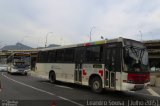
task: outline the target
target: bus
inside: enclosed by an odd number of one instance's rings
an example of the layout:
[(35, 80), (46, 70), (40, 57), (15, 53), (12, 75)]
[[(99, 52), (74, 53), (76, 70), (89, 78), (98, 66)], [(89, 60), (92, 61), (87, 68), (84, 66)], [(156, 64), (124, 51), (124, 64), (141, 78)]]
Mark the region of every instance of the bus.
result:
[(90, 86), (93, 92), (100, 93), (104, 89), (110, 89), (118, 91), (131, 91), (140, 90), (147, 87), (150, 82), (150, 77), (148, 61), (148, 52), (146, 48), (142, 42), (137, 41), (125, 38), (120, 37), (115, 39), (97, 41), (79, 44), (63, 46), (58, 47), (48, 48), (41, 49), (38, 53), (38, 57), (36, 65), (36, 72), (41, 76), (48, 79), (51, 83), (55, 83), (55, 81), (59, 81), (79, 84), (81, 85)]
[(12, 55), (8, 57), (7, 61), (8, 65), (8, 73), (12, 74), (16, 73), (15, 74), (17, 73), (25, 75), (27, 75), (27, 73), (30, 69), (31, 59), (31, 57), (29, 53), (13, 53)]

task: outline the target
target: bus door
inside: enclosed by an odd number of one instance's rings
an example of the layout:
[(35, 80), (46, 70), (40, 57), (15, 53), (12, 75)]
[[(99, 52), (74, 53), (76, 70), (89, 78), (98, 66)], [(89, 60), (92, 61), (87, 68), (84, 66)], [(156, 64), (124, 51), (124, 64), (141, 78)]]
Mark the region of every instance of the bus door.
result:
[(105, 87), (111, 88), (115, 89), (116, 83), (116, 76), (115, 63), (116, 59), (115, 61), (116, 57), (116, 48), (106, 48), (105, 51), (105, 56), (104, 54), (105, 58)]
[(76, 48), (75, 51), (75, 83), (77, 83), (81, 84), (82, 80), (82, 64), (84, 59), (84, 55), (85, 51), (84, 52), (84, 47), (80, 47), (82, 48)]
[[(122, 62), (121, 55), (122, 55), (121, 51), (121, 47), (117, 47), (117, 46), (115, 47), (105, 47), (105, 56), (104, 54), (105, 58), (104, 57), (105, 61), (105, 76), (106, 74), (105, 83), (105, 87), (116, 89), (120, 89), (121, 83), (121, 62), (122, 64), (121, 60)], [(121, 44), (117, 45), (120, 46), (120, 45)]]

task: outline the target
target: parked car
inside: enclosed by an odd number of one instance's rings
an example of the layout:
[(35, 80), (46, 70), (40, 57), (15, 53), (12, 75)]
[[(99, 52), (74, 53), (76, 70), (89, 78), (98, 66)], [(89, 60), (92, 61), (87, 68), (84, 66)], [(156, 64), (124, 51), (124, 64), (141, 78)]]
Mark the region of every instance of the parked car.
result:
[(9, 67), (5, 64), (0, 64), (0, 72), (7, 72), (7, 67)]

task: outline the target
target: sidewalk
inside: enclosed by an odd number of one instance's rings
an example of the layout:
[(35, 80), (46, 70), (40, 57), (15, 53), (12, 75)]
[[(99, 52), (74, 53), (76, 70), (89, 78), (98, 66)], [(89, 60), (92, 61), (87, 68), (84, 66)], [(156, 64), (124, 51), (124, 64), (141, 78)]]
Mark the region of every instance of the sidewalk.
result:
[(151, 73), (150, 80), (150, 85), (153, 86), (160, 87), (160, 72), (156, 73)]
[[(151, 86), (149, 87), (150, 89), (147, 90), (153, 95), (156, 96), (160, 97), (160, 87)], [(150, 89), (152, 89), (151, 91)], [(152, 91), (153, 90), (153, 91)]]

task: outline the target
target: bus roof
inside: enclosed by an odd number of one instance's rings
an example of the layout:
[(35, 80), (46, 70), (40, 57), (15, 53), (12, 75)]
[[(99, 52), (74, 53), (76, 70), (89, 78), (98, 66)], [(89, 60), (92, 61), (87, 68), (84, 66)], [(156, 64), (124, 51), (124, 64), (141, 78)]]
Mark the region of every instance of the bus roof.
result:
[[(142, 43), (141, 42), (130, 39), (120, 37), (118, 38), (112, 39), (108, 39), (96, 41), (83, 43), (78, 44), (68, 45), (63, 46), (53, 47), (47, 48), (39, 49), (39, 51), (47, 51), (59, 49), (71, 48), (78, 47), (83, 46), (81, 47), (86, 46), (97, 45), (102, 44), (116, 42), (123, 42), (124, 38), (126, 40), (133, 41), (138, 43)], [(143, 43), (142, 44), (143, 46)]]

